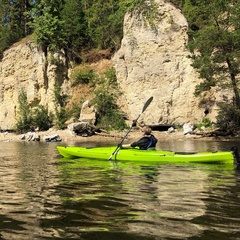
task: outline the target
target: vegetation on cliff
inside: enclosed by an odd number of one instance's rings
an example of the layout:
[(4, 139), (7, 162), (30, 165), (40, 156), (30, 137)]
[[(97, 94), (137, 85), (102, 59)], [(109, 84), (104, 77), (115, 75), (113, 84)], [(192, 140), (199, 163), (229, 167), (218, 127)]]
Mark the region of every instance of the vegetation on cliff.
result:
[[(102, 75), (98, 74), (92, 70), (78, 71), (76, 73), (78, 81), (75, 80), (74, 85), (79, 85), (82, 90), (84, 85), (88, 84), (88, 88), (91, 96), (91, 104), (95, 106), (96, 110), (96, 120), (95, 125), (101, 128), (108, 130), (116, 129), (117, 130), (122, 130), (127, 127), (125, 123), (124, 117), (117, 104), (117, 97), (120, 93), (117, 87), (115, 72), (113, 68), (108, 68)], [(23, 133), (29, 131), (33, 131), (37, 129), (40, 131), (44, 131), (54, 126), (57, 129), (65, 129), (67, 120), (73, 117), (77, 119), (79, 118), (81, 104), (72, 104), (68, 106), (70, 96), (62, 93), (59, 85), (55, 83), (54, 96), (54, 101), (55, 109), (53, 112), (49, 111), (46, 107), (41, 105), (31, 106), (30, 105), (27, 100), (27, 94), (23, 88), (20, 92), (18, 99), (19, 104), (18, 109), (18, 115), (16, 125), (15, 127), (17, 132)]]

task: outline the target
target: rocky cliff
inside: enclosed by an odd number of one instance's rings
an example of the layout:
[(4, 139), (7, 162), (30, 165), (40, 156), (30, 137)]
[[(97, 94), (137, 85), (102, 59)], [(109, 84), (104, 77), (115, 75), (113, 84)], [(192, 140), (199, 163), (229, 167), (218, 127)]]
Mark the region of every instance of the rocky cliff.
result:
[(143, 103), (147, 100), (149, 96), (153, 96), (154, 100), (148, 109), (148, 113), (144, 116), (144, 120), (149, 123), (170, 123), (181, 124), (185, 122), (200, 122), (204, 114), (204, 109), (198, 108), (198, 101), (194, 96), (195, 87), (198, 81), (198, 77), (195, 70), (191, 66), (191, 61), (188, 56), (190, 54), (185, 48), (188, 38), (187, 34), (188, 24), (181, 12), (172, 5), (162, 0), (155, 0), (158, 4), (158, 12), (154, 25), (150, 25), (142, 16), (131, 14), (125, 15), (124, 28), (124, 37), (122, 41), (121, 49), (116, 53), (113, 59), (117, 73), (120, 86), (125, 94), (131, 115), (136, 116), (140, 109)]
[[(124, 35), (120, 50), (112, 57), (112, 63), (116, 70), (118, 82), (126, 102), (127, 109), (126, 110), (130, 120), (137, 117), (147, 99), (153, 95), (154, 100), (143, 115), (142, 120), (149, 124), (182, 124), (186, 122), (200, 122), (204, 115), (205, 108), (199, 108), (199, 102), (193, 95), (196, 85), (199, 81), (196, 71), (191, 66), (191, 61), (188, 57), (189, 53), (185, 47), (188, 39), (187, 34), (188, 25), (186, 20), (179, 10), (169, 3), (162, 0), (156, 0), (158, 7), (158, 13), (153, 25), (148, 23), (144, 17), (138, 14), (126, 14), (124, 22)], [(18, 95), (22, 88), (26, 91), (28, 100), (31, 105), (38, 104), (46, 105), (51, 110), (54, 108), (53, 97), (54, 86), (57, 81), (66, 93), (71, 93), (68, 77), (70, 69), (68, 67), (63, 53), (54, 54), (52, 56), (43, 52), (34, 45), (29, 37), (16, 44), (4, 53), (4, 57), (0, 63), (0, 106), (1, 110), (0, 119), (0, 129), (11, 129), (15, 125), (18, 108)], [(213, 107), (208, 109), (210, 113), (208, 117), (214, 120), (216, 113), (213, 103)]]
[[(1, 111), (0, 118), (0, 129), (11, 129), (15, 126), (19, 103), (18, 98), (20, 91), (25, 90), (29, 104), (33, 106), (40, 104), (48, 107), (50, 111), (54, 109), (53, 96), (55, 83), (58, 82), (67, 91), (66, 77), (68, 72), (66, 61), (63, 53), (57, 53), (52, 56), (48, 54), (47, 55), (36, 46), (31, 40), (31, 38), (27, 38), (15, 44), (4, 53), (4, 57), (0, 63), (0, 107)], [(53, 58), (58, 63), (53, 65)]]

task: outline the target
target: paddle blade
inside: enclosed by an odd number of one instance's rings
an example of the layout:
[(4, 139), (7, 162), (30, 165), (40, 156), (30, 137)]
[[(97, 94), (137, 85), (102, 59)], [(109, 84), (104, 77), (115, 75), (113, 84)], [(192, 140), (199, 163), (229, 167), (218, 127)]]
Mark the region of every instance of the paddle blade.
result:
[(150, 97), (147, 101), (143, 107), (142, 112), (143, 113), (150, 104), (152, 102), (153, 98), (154, 97)]

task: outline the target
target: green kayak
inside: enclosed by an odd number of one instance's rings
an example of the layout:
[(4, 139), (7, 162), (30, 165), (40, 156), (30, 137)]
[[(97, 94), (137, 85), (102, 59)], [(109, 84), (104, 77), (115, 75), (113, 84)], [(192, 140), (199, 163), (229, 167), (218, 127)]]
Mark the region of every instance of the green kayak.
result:
[(134, 148), (120, 148), (113, 156), (112, 154), (116, 149), (116, 147), (102, 147), (88, 148), (72, 146), (57, 146), (57, 150), (63, 157), (68, 158), (83, 158), (104, 160), (108, 160), (111, 155), (111, 160), (127, 161), (146, 162), (162, 162), (175, 163), (186, 162), (193, 163), (191, 162), (202, 163), (233, 163), (234, 159), (236, 159), (235, 152), (231, 150), (232, 151), (220, 152), (177, 152), (158, 150), (141, 150)]

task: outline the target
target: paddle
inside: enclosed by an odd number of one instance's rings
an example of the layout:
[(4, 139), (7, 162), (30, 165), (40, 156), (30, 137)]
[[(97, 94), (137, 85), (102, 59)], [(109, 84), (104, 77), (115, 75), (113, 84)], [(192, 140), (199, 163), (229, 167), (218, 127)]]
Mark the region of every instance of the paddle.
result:
[(124, 140), (125, 140), (127, 136), (133, 127), (137, 122), (137, 121), (145, 110), (146, 110), (148, 106), (149, 106), (153, 99), (153, 97), (150, 97), (144, 105), (142, 110), (140, 114), (138, 116), (133, 122), (130, 128), (126, 134), (122, 139), (120, 143), (118, 145), (114, 151), (108, 159), (109, 160), (111, 160), (114, 154), (115, 155), (117, 153)]

